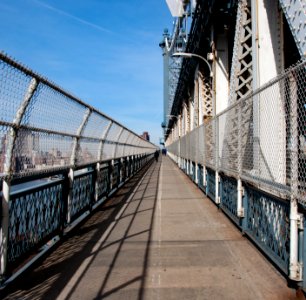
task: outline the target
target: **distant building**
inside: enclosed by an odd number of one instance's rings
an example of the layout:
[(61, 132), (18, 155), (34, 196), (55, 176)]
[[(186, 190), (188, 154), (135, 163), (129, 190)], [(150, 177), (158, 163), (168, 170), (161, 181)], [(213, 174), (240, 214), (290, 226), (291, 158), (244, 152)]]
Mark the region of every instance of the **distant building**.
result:
[(150, 141), (150, 137), (148, 132), (144, 131), (146, 132), (142, 132), (144, 133), (140, 136), (145, 140), (148, 141)]

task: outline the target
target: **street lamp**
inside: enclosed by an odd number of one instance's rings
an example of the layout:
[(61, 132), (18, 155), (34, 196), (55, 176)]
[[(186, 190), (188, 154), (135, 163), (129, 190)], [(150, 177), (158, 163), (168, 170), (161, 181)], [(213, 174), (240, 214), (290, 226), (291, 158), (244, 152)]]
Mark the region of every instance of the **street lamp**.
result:
[(173, 118), (178, 118), (178, 116), (172, 115), (165, 115), (168, 117), (172, 119)]
[(211, 67), (208, 61), (203, 57), (197, 54), (182, 52), (177, 52), (171, 55), (174, 56), (180, 56), (190, 58), (195, 57), (200, 59), (204, 61), (209, 68), (210, 73), (210, 77), (213, 77), (213, 75)]

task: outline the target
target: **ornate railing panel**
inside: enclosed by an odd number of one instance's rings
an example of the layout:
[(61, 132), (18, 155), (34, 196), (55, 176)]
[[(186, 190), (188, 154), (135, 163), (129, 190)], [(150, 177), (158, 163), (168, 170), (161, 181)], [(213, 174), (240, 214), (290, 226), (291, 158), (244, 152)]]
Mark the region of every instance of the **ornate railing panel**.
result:
[(47, 241), (56, 231), (59, 231), (62, 225), (64, 208), (63, 197), (63, 179), (43, 179), (45, 180), (27, 182), (21, 185), (25, 186), (24, 191), (19, 188), (16, 192), (12, 192), (9, 204), (9, 224), (8, 247), (8, 263), (14, 262), (32, 250), (40, 244)]
[(250, 187), (246, 187), (246, 194), (248, 205), (246, 213), (247, 225), (245, 232), (254, 239), (256, 243), (268, 253), (271, 258), (287, 273), (288, 272), (289, 250), (289, 234), (290, 228), (289, 211), (289, 207), (288, 203), (279, 200)]
[(197, 171), (196, 167), (196, 163), (191, 161), (190, 165), (191, 163), (191, 173), (190, 175), (192, 180), (195, 181), (196, 179), (196, 169)]
[(204, 191), (205, 188), (204, 183), (204, 170), (203, 166), (199, 164), (198, 167), (198, 186)]
[(101, 166), (97, 173), (96, 188), (96, 199), (100, 199), (103, 196), (107, 195), (110, 189), (110, 168), (109, 164), (106, 163)]
[(220, 201), (221, 199), (220, 205), (225, 212), (239, 225), (240, 220), (238, 216), (237, 215), (237, 181), (233, 178), (221, 174), (220, 177)]
[(72, 200), (70, 204), (70, 208), (71, 216), (72, 220), (76, 219), (79, 215), (89, 208), (93, 201), (93, 190), (94, 192), (93, 185), (93, 170), (91, 170), (75, 176), (73, 184), (73, 195)]
[(215, 171), (209, 168), (207, 168), (206, 173), (207, 179), (207, 183), (206, 192), (209, 197), (213, 200), (215, 200), (216, 182)]
[[(112, 188), (117, 187), (120, 181), (120, 170), (121, 166), (120, 161), (115, 161), (114, 166), (113, 164), (112, 181)], [(137, 165), (136, 168), (139, 168), (139, 165), (137, 161)]]

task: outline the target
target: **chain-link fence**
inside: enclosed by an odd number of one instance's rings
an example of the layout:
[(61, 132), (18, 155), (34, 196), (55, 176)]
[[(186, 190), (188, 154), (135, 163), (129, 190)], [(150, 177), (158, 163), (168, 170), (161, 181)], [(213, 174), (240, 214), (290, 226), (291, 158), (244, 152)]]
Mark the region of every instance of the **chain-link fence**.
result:
[(71, 95), (44, 78), (12, 60), (4, 54), (0, 54), (0, 101), (1, 105), (0, 116), (0, 178), (7, 176), (23, 176), (88, 164), (121, 157), (154, 152), (157, 148), (152, 144), (143, 140), (139, 136), (97, 110)]
[(300, 203), (306, 204), (306, 75), (306, 62), (305, 60), (292, 67), (276, 78), (268, 83), (248, 97), (243, 98), (232, 105), (220, 114), (181, 138), (168, 147), (168, 150), (177, 156), (190, 160), (237, 178), (241, 178), (273, 194), (287, 198), (292, 196), (298, 199)]

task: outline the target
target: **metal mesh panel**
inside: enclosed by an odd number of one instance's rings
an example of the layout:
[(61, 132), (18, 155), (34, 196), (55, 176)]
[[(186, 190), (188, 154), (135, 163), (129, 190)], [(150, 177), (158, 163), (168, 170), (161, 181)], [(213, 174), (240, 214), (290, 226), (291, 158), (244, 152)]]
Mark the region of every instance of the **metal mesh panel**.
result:
[(189, 159), (190, 159), (190, 146), (191, 148), (190, 141), (190, 134), (189, 132), (186, 136), (186, 153), (187, 151), (186, 158)]
[(26, 110), (22, 120), (22, 124), (27, 126), (49, 130), (71, 134), (76, 134), (77, 131), (81, 124), (87, 108), (74, 101), (69, 98), (45, 85), (39, 84), (38, 88), (34, 94)]
[(66, 167), (70, 165), (70, 160), (73, 142), (73, 138), (65, 136), (34, 131), (33, 130), (21, 129), (18, 133), (13, 154), (13, 169), (15, 173), (22, 173), (26, 174), (48, 169), (48, 170)]
[(186, 155), (186, 159), (189, 159), (190, 151), (190, 145), (189, 140), (190, 142), (189, 134), (186, 134), (185, 139), (185, 145)]
[(174, 144), (173, 142), (173, 147), (171, 152), (177, 156), (179, 156), (180, 152), (180, 148), (179, 150), (180, 145), (180, 141), (178, 139)]
[[(275, 195), (287, 198), (291, 196), (298, 199), (300, 203), (306, 204), (306, 106), (305, 102), (306, 96), (306, 61), (304, 60), (291, 68), (253, 93), (253, 94), (238, 101), (219, 115), (205, 123), (202, 129), (197, 128), (181, 138), (181, 157), (196, 161), (196, 153), (199, 153), (199, 160), (203, 159), (208, 167), (238, 177), (238, 176)], [(173, 149), (171, 144), (168, 149)], [(195, 145), (199, 150), (194, 149)]]
[(198, 158), (198, 163), (202, 164), (200, 165), (205, 165), (205, 142), (204, 137), (205, 133), (205, 129), (204, 125), (201, 125), (199, 128), (198, 137), (199, 141)]
[(116, 148), (115, 158), (119, 158), (124, 156), (124, 145), (122, 145), (118, 144)]
[(252, 102), (253, 117), (254, 121), (249, 127), (249, 140), (242, 149), (243, 155), (243, 174), (258, 185), (273, 191), (278, 190), (286, 194), (291, 189), (291, 195), (300, 199), (300, 202), (305, 202), (305, 184), (306, 180), (305, 161), (305, 98), (306, 94), (305, 89), (305, 62), (287, 71), (282, 77), (269, 83), (264, 87), (253, 95)]
[(106, 140), (111, 141), (116, 141), (118, 137), (119, 132), (120, 134), (121, 127), (115, 123), (114, 122), (111, 126), (111, 127), (106, 137)]
[(127, 140), (129, 136), (129, 131), (125, 130), (122, 131), (124, 132), (122, 132), (118, 141), (120, 143), (126, 143)]
[(86, 125), (82, 133), (82, 136), (87, 137), (97, 138), (102, 138), (108, 125), (109, 125), (111, 121), (105, 118), (99, 114), (95, 112), (93, 112), (90, 116)]
[(104, 143), (103, 147), (103, 151), (102, 158), (103, 160), (112, 159), (114, 154), (115, 147), (115, 143), (106, 143), (108, 142)]
[(4, 170), (5, 156), (7, 144), (7, 138), (10, 128), (11, 127), (5, 126), (1, 126), (0, 124), (0, 178), (4, 176)]
[(139, 143), (136, 145), (140, 146), (144, 146), (144, 142), (145, 143), (143, 139), (139, 138)]
[(14, 120), (17, 111), (25, 95), (31, 80), (31, 77), (26, 75), (22, 72), (15, 68), (0, 60), (0, 101), (1, 105), (0, 116), (0, 120), (10, 122)]
[(124, 152), (123, 156), (127, 156), (132, 155), (132, 152), (133, 146), (128, 145), (124, 147)]
[(135, 136), (130, 133), (129, 132), (128, 140), (127, 138), (126, 144), (133, 144), (133, 140), (135, 139)]
[(81, 138), (78, 145), (76, 157), (77, 157), (76, 161), (76, 165), (80, 165), (89, 163), (97, 161), (99, 156), (99, 149), (100, 141), (98, 140), (92, 140), (84, 138)]
[[(130, 154), (151, 153), (155, 151), (156, 147), (147, 141), (142, 140), (135, 134), (80, 100), (71, 95), (47, 80), (1, 53), (0, 58), (0, 102), (1, 106), (0, 115), (0, 178), (7, 175), (20, 176), (26, 176), (32, 173), (44, 172), (60, 168), (67, 168), (77, 165), (101, 161), (100, 154), (102, 151), (102, 160), (114, 158), (115, 143), (118, 147), (116, 157)], [(7, 156), (7, 167), (5, 171), (10, 174), (4, 174), (4, 160)], [(125, 151), (123, 144), (141, 145), (137, 147), (127, 146)], [(109, 142), (102, 143), (104, 139)]]
[(284, 78), (283, 83), (286, 92), (284, 96), (286, 105), (285, 107), (286, 119), (286, 160), (287, 164), (286, 173), (287, 182), (291, 187), (291, 193), (300, 200), (304, 204), (306, 204), (306, 79), (306, 62), (304, 59), (304, 63), (300, 66), (289, 71), (286, 78)]
[(241, 114), (239, 104), (223, 114), (218, 118), (218, 140), (219, 138), (218, 144), (219, 148), (218, 157), (219, 168), (225, 171), (236, 173), (238, 172), (238, 145), (240, 137), (239, 127), (241, 122), (239, 122)]
[(204, 135), (205, 143), (205, 155), (206, 163), (207, 165), (212, 167), (215, 168), (215, 156), (216, 148), (215, 150), (216, 145), (215, 136), (216, 136), (215, 131), (215, 121), (213, 118), (212, 120), (208, 121), (205, 126), (205, 137)]
[(260, 121), (259, 126), (259, 146), (256, 150), (254, 158), (255, 168), (258, 166), (260, 174), (260, 178), (263, 179), (278, 183), (285, 184), (286, 171), (285, 173), (286, 165), (285, 159), (286, 153), (286, 130), (284, 105), (281, 93), (282, 87), (277, 83), (258, 94), (259, 107), (264, 107), (265, 109), (259, 112)]
[(183, 136), (181, 139), (181, 157), (186, 158), (186, 136)]
[(197, 154), (198, 144), (197, 133), (197, 129), (196, 129), (189, 133), (189, 142), (190, 148), (189, 159), (195, 162), (197, 162)]
[(253, 104), (253, 100), (256, 98), (251, 97), (244, 99), (237, 105), (240, 106), (240, 114), (239, 112), (240, 119), (238, 128), (240, 137), (238, 141), (241, 144), (238, 144), (239, 149), (240, 153), (238, 160), (239, 166), (239, 172), (249, 173), (253, 168), (253, 152), (254, 144), (258, 142), (258, 139), (254, 138), (254, 125)]

